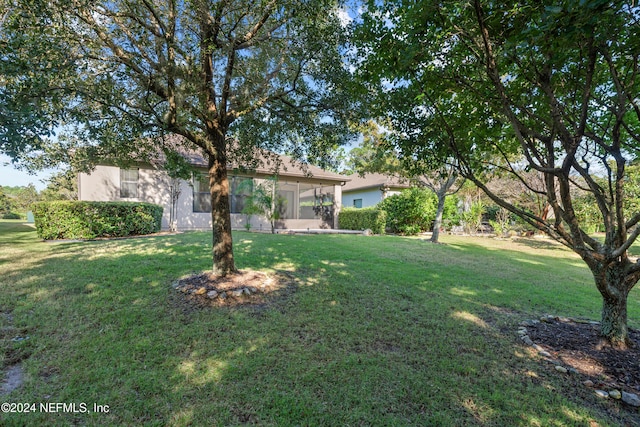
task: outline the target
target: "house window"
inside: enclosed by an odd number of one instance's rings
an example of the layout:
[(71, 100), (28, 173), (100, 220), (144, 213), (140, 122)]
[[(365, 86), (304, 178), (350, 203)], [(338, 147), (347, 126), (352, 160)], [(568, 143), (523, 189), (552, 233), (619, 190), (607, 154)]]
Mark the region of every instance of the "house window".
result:
[(207, 174), (194, 174), (193, 181), (193, 212), (211, 212), (211, 202), (209, 186), (209, 179)]
[(362, 199), (354, 199), (353, 202), (353, 207), (356, 208), (362, 208)]
[(242, 213), (248, 199), (253, 191), (253, 179), (244, 177), (231, 177), (230, 209), (231, 213)]
[(138, 198), (138, 189), (139, 169), (120, 169), (120, 198)]
[[(252, 178), (238, 177), (230, 177), (230, 209), (231, 213), (241, 213), (245, 206), (248, 198), (251, 194), (253, 189), (253, 182)], [(194, 175), (193, 196), (193, 212), (211, 212), (211, 200), (209, 182), (209, 178), (207, 174), (199, 174)]]

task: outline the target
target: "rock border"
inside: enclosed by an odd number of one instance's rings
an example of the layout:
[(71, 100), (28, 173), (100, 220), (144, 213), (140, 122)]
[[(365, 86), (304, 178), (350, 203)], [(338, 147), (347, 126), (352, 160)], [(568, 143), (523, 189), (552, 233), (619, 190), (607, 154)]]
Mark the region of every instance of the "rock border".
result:
[[(554, 369), (560, 374), (581, 375), (577, 369), (564, 366), (560, 361), (556, 359), (547, 351), (542, 347), (535, 343), (530, 337), (527, 328), (533, 326), (542, 322), (547, 323), (553, 323), (557, 322), (570, 323), (568, 322), (596, 325), (601, 323), (596, 321), (549, 315), (544, 315), (538, 319), (526, 320), (520, 323), (516, 333), (522, 342), (526, 345), (536, 350), (538, 355), (551, 364), (555, 365)], [(629, 393), (616, 389), (603, 390), (599, 389), (594, 389), (594, 393), (597, 397), (605, 399), (609, 398), (623, 402), (629, 406), (640, 407), (640, 398), (637, 394)], [(581, 383), (586, 387), (591, 389), (595, 386), (592, 380), (586, 380)]]

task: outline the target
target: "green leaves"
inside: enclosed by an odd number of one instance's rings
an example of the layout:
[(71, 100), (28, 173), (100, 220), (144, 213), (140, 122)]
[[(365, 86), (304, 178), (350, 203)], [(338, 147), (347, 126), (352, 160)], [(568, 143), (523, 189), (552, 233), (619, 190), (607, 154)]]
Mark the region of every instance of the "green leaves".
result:
[(63, 239), (91, 239), (97, 237), (120, 237), (124, 236), (149, 234), (160, 231), (162, 218), (162, 207), (148, 203), (128, 202), (51, 201), (53, 202), (38, 202), (33, 205), (33, 209), (36, 229), (39, 237), (46, 240)]
[(434, 194), (426, 189), (416, 188), (411, 188), (386, 198), (377, 207), (387, 213), (386, 222), (386, 226), (394, 233), (412, 235), (427, 231), (430, 229), (436, 213), (436, 199)]

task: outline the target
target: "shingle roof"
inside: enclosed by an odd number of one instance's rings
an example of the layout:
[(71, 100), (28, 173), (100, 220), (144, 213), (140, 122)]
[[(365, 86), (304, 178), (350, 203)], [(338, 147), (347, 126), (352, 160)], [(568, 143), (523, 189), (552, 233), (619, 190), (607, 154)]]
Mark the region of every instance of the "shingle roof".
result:
[[(228, 171), (235, 171), (240, 170), (246, 173), (261, 175), (273, 175), (277, 173), (280, 177), (321, 180), (335, 182), (346, 182), (350, 180), (350, 177), (327, 171), (319, 167), (298, 161), (288, 156), (282, 155), (269, 151), (260, 149), (256, 149), (256, 154), (249, 164), (243, 164), (243, 160), (230, 161), (227, 167)], [(165, 138), (165, 144), (185, 158), (192, 166), (205, 168), (208, 167), (208, 162), (205, 156), (200, 149), (187, 148), (187, 144), (183, 142), (180, 137), (174, 135)], [(162, 162), (163, 158), (156, 161)]]
[(407, 179), (392, 175), (388, 175), (377, 173), (371, 173), (363, 176), (357, 175), (353, 175), (349, 176), (350, 180), (343, 188), (342, 192), (344, 193), (348, 192), (374, 188), (391, 188), (404, 189), (410, 187), (410, 183)]

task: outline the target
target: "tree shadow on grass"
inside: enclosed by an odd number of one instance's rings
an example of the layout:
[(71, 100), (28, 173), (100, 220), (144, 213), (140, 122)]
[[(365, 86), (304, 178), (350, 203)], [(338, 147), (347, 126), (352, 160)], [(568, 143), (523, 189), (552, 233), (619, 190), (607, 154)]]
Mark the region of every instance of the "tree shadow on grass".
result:
[[(425, 267), (380, 258), (396, 241), (381, 239), (382, 245), (355, 236), (281, 236), (237, 234), (235, 247), (239, 265), (256, 270), (281, 271), (295, 276), (300, 287), (279, 306), (257, 311), (249, 306), (215, 307), (186, 311), (173, 304), (177, 291), (170, 286), (174, 279), (209, 269), (211, 233), (123, 241), (64, 244), (30, 264), (28, 272), (10, 269), (4, 300), (12, 305), (17, 324), (29, 328), (35, 351), (26, 363), (33, 376), (23, 388), (10, 396), (13, 401), (76, 401), (108, 404), (109, 414), (15, 414), (14, 422), (88, 424), (234, 425), (246, 423), (281, 425), (312, 424), (316, 425), (473, 424), (525, 423), (527, 419), (543, 419), (556, 424), (579, 423), (580, 404), (558, 403), (551, 379), (517, 384), (518, 373), (526, 370), (521, 361), (513, 361), (514, 344), (498, 330), (483, 331), (473, 301), (444, 294), (440, 288), (423, 290), (415, 277)], [(520, 397), (533, 393), (538, 396), (524, 405), (492, 396), (502, 393)], [(405, 271), (405, 280), (386, 282)], [(508, 369), (511, 362), (519, 366), (515, 374)], [(498, 351), (500, 359), (486, 356)], [(420, 252), (419, 243), (410, 248)]]
[(517, 238), (512, 240), (519, 244), (535, 249), (554, 250), (565, 251), (568, 249), (560, 243), (554, 240), (545, 238), (546, 239), (538, 238)]

